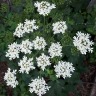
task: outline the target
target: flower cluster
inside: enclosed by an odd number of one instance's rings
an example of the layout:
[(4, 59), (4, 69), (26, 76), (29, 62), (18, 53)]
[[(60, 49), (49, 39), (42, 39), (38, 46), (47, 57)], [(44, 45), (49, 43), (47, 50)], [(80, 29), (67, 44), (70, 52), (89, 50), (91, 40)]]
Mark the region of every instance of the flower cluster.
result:
[(25, 32), (24, 31), (24, 27), (22, 23), (19, 23), (16, 29), (15, 30), (14, 34), (13, 35), (18, 37), (20, 37), (18, 38), (23, 37), (23, 35)]
[(14, 69), (12, 73), (10, 68), (8, 68), (7, 72), (5, 74), (4, 79), (9, 87), (9, 85), (14, 88), (14, 86), (15, 88), (17, 84), (18, 86), (18, 81), (16, 79), (16, 75), (15, 77), (16, 73), (16, 69), (15, 71)]
[(27, 39), (23, 41), (22, 42), (20, 45), (20, 51), (26, 54), (29, 53), (30, 55), (32, 51), (31, 51), (33, 48), (33, 43), (28, 40), (30, 39)]
[(34, 49), (39, 50), (43, 49), (44, 50), (46, 45), (47, 45), (43, 37), (38, 37), (38, 35), (35, 39), (34, 41), (33, 39), (33, 43)]
[(58, 63), (59, 64), (54, 66), (56, 74), (56, 75), (59, 79), (61, 76), (65, 79), (67, 77), (71, 77), (72, 73), (73, 71), (74, 73), (75, 68), (74, 68), (72, 63), (68, 62), (59, 61)]
[(8, 51), (6, 53), (6, 57), (9, 57), (10, 60), (17, 58), (19, 58), (20, 48), (20, 44), (19, 46), (16, 42), (12, 43), (14, 44), (8, 45)]
[[(62, 54), (63, 46), (60, 44), (63, 43), (55, 40), (59, 40), (54, 38), (54, 42), (51, 42), (50, 46), (48, 46), (47, 42), (47, 38), (39, 37), (39, 35), (34, 39), (30, 38), (33, 40), (31, 41), (28, 39), (21, 41), (20, 37), (23, 37), (25, 33), (29, 33), (33, 32), (39, 28), (39, 26), (36, 25), (36, 20), (30, 20), (26, 19), (24, 23), (19, 23), (13, 35), (18, 37), (19, 38), (18, 41), (22, 43), (18, 44), (15, 42), (12, 44), (8, 45), (8, 50), (6, 53), (6, 57), (9, 57), (9, 61), (10, 60), (22, 57), (22, 59), (17, 63), (20, 69), (19, 70), (19, 74), (21, 73), (25, 73), (30, 75), (29, 72), (31, 73), (30, 71), (35, 69), (37, 72), (36, 68), (41, 71), (41, 70), (45, 72), (46, 72), (47, 67), (52, 68), (52, 66), (50, 67), (48, 66), (52, 65), (52, 60), (56, 58), (53, 57), (57, 57), (59, 56), (62, 60), (63, 58), (63, 52)], [(90, 42), (90, 35), (79, 32), (73, 38), (73, 43), (76, 48), (83, 54), (85, 54), (88, 52), (92, 52), (93, 50), (94, 49), (90, 47), (94, 44), (91, 40)], [(57, 79), (58, 78), (63, 77), (64, 79), (71, 76), (75, 69), (72, 63), (68, 62), (64, 61), (66, 62), (60, 60), (54, 65), (53, 63), (54, 68), (52, 71), (53, 72), (55, 71)], [(39, 96), (41, 96), (45, 94), (50, 88), (51, 87), (47, 85), (43, 77), (41, 78), (39, 77), (35, 79), (30, 80), (33, 82), (29, 83), (29, 90), (32, 94), (33, 92), (35, 93)], [(51, 10), (55, 8), (55, 4), (52, 4), (52, 5), (46, 1), (39, 2), (37, 1), (34, 5), (39, 13), (40, 14), (44, 16), (48, 15), (51, 11)], [(16, 70), (12, 70), (14, 71), (12, 73), (10, 68), (8, 68), (7, 73), (5, 73), (4, 79), (7, 83), (7, 85), (9, 85), (14, 88), (18, 83), (19, 79), (17, 82), (16, 77)], [(65, 33), (67, 26), (66, 21), (59, 21), (57, 22), (52, 24), (54, 34)], [(42, 31), (43, 28), (40, 25), (40, 31)], [(35, 58), (27, 58), (30, 57), (32, 56)], [(38, 51), (42, 52), (43, 50), (43, 53), (39, 53)], [(40, 36), (45, 36), (40, 34)], [(50, 77), (50, 76), (48, 78), (52, 79)], [(56, 36), (55, 34), (54, 36)], [(49, 34), (48, 35), (49, 37)], [(46, 54), (48, 55), (45, 55)], [(50, 70), (49, 71), (50, 73)]]
[(49, 2), (45, 1), (39, 2), (37, 1), (34, 5), (36, 8), (37, 6), (37, 12), (38, 10), (39, 14), (44, 16), (48, 15), (51, 11), (52, 9), (56, 8), (56, 5), (54, 4), (51, 5)]
[(40, 55), (37, 59), (36, 57), (37, 62), (37, 66), (40, 67), (41, 67), (42, 70), (45, 70), (45, 67), (49, 65), (51, 65), (49, 58), (51, 57), (44, 55), (44, 53), (42, 53), (41, 56)]
[(53, 23), (52, 27), (53, 25), (53, 27), (54, 34), (63, 33), (61, 34), (65, 33), (65, 32), (67, 28), (66, 22), (64, 21), (58, 21), (60, 22)]
[(52, 58), (56, 56), (58, 56), (62, 57), (62, 47), (60, 43), (58, 42), (56, 43), (52, 43), (48, 51), (51, 57)]
[(20, 63), (19, 61), (18, 66), (20, 66), (20, 71), (19, 69), (20, 73), (22, 73), (27, 72), (25, 73), (29, 74), (29, 71), (35, 69), (35, 67), (33, 65), (33, 58), (29, 58), (29, 60), (25, 55), (21, 61), (20, 59)]
[(34, 20), (30, 20), (26, 19), (24, 23), (24, 29), (25, 33), (28, 33), (33, 32), (33, 31), (38, 29), (38, 27), (39, 26), (35, 25), (36, 24), (36, 20), (32, 19)]
[(23, 25), (23, 23), (19, 23), (16, 29), (15, 30), (14, 34), (12, 35), (19, 37), (19, 38), (24, 36), (24, 33), (28, 33), (33, 32), (33, 31), (38, 29), (38, 26), (36, 24), (36, 20), (32, 19), (34, 20), (30, 20), (26, 19), (24, 23)]
[(33, 81), (28, 85), (30, 86), (29, 90), (32, 94), (34, 92), (35, 93), (39, 96), (42, 96), (43, 95), (49, 90), (50, 86), (48, 86), (43, 78), (39, 78), (39, 77), (35, 79), (30, 80)]
[(88, 33), (86, 34), (79, 32), (78, 33), (77, 31), (76, 36), (73, 37), (73, 42), (74, 46), (76, 46), (78, 50), (81, 50), (79, 51), (83, 54), (87, 54), (85, 53), (90, 52), (92, 53), (93, 52), (93, 48), (90, 47), (94, 44), (91, 40), (90, 42), (90, 35)]

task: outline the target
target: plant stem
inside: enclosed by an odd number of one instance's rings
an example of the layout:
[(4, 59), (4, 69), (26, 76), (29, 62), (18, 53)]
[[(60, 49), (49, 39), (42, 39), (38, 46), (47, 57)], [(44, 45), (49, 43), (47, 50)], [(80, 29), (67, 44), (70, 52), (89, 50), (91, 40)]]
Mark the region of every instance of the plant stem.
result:
[(45, 30), (46, 22), (45, 17), (44, 15), (44, 32)]

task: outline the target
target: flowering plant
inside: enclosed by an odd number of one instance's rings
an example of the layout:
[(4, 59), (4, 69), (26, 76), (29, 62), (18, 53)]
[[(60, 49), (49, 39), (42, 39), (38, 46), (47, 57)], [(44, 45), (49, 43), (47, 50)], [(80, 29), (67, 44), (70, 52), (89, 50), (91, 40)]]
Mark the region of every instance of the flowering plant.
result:
[[(20, 22), (17, 26), (13, 35), (16, 39), (17, 37), (16, 41), (8, 45), (8, 49), (6, 53), (6, 57), (8, 57), (10, 62), (8, 70), (5, 74), (4, 79), (6, 81), (7, 85), (17, 89), (17, 91), (20, 85), (21, 89), (21, 90), (26, 91), (23, 93), (27, 96), (27, 95), (31, 96), (31, 92), (33, 95), (34, 93), (40, 96), (44, 95), (48, 93), (48, 96), (50, 96), (49, 94), (53, 87), (52, 85), (59, 82), (63, 82), (62, 84), (62, 88), (60, 89), (63, 89), (64, 85), (64, 81), (69, 80), (76, 70), (75, 66), (76, 66), (74, 63), (69, 56), (74, 56), (74, 54), (72, 54), (73, 50), (76, 50), (78, 57), (84, 54), (90, 53), (94, 52), (92, 46), (94, 45), (93, 41), (90, 40), (90, 35), (82, 32), (80, 30), (74, 35), (76, 36), (71, 37), (69, 42), (66, 45), (66, 37), (70, 37), (71, 32), (68, 31), (68, 27), (67, 20), (66, 21), (62, 19), (58, 20), (59, 19), (55, 20), (53, 19), (52, 21), (48, 22), (48, 17), (52, 12), (53, 11), (54, 12), (57, 6), (46, 1), (38, 2), (34, 2), (34, 8), (36, 8), (36, 14), (38, 14), (42, 17), (39, 19), (32, 18), (32, 20), (27, 19), (22, 23)], [(13, 69), (13, 72), (10, 71)], [(26, 87), (25, 89), (22, 87)]]

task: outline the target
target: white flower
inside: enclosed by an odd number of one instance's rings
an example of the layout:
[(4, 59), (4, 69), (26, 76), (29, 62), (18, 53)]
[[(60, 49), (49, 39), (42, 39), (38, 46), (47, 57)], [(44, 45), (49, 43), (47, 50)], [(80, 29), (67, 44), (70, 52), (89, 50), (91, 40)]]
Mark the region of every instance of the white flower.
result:
[(43, 49), (44, 50), (46, 45), (47, 45), (43, 37), (38, 37), (38, 35), (34, 41), (33, 39), (33, 43), (34, 49), (42, 50), (40, 49)]
[(20, 37), (18, 38), (22, 37), (23, 37), (23, 36), (25, 32), (24, 33), (24, 28), (22, 23), (19, 23), (16, 29), (15, 28), (15, 32), (12, 34), (15, 36)]
[(86, 54), (88, 52), (92, 53), (93, 52), (93, 48), (91, 48), (94, 43), (91, 41), (90, 40), (90, 35), (88, 33), (86, 34), (79, 32), (75, 34), (77, 35), (73, 37), (73, 42), (74, 46), (78, 47), (77, 48), (82, 54)]
[(75, 69), (74, 68), (72, 63), (68, 62), (59, 61), (58, 63), (59, 64), (54, 66), (57, 78), (60, 78), (61, 75), (64, 79), (67, 77), (71, 77), (72, 73), (72, 71), (73, 73)]
[(33, 48), (33, 43), (28, 40), (30, 39), (26, 39), (24, 42), (23, 40), (20, 46), (21, 52), (25, 53), (25, 54), (29, 53), (30, 55), (32, 51), (31, 51)]
[(16, 59), (14, 58), (19, 58), (20, 49), (20, 45), (15, 42), (13, 44), (9, 45), (8, 46), (8, 51), (6, 53), (6, 57), (9, 57), (9, 60)]
[(51, 57), (44, 55), (44, 53), (42, 53), (41, 56), (40, 55), (37, 59), (36, 57), (37, 62), (37, 66), (40, 67), (42, 67), (40, 68), (44, 71), (46, 66), (51, 65), (49, 58)]
[(61, 34), (65, 33), (65, 32), (67, 28), (66, 22), (64, 21), (59, 21), (61, 22), (57, 22), (52, 24), (53, 28), (54, 34), (63, 33)]
[(20, 59), (20, 63), (19, 61), (18, 66), (20, 66), (20, 71), (19, 69), (20, 73), (24, 73), (24, 72), (28, 74), (29, 74), (29, 71), (35, 69), (35, 67), (33, 65), (33, 58), (29, 58), (29, 60), (25, 55), (21, 61)]
[(56, 43), (52, 43), (48, 51), (51, 57), (52, 58), (56, 56), (58, 56), (62, 57), (62, 52), (61, 54), (62, 48), (62, 47), (60, 43), (58, 42)]
[(25, 24), (19, 23), (17, 27), (18, 28), (16, 28), (14, 33), (12, 34), (15, 36), (19, 37), (19, 38), (24, 36), (25, 33), (28, 33), (33, 32), (33, 31), (38, 29), (38, 26), (34, 25), (36, 24), (36, 20), (32, 19), (34, 20), (30, 20), (26, 19), (24, 23)]
[(17, 84), (18, 86), (18, 81), (16, 79), (16, 75), (15, 77), (16, 73), (16, 69), (15, 71), (14, 69), (12, 73), (10, 68), (9, 67), (6, 73), (5, 74), (4, 79), (6, 82), (8, 87), (9, 86), (10, 86), (14, 88), (14, 86), (15, 88)]
[(39, 96), (41, 96), (45, 94), (47, 94), (45, 93), (49, 90), (50, 86), (48, 86), (43, 78), (39, 78), (39, 76), (37, 79), (33, 79), (31, 80), (32, 82), (28, 85), (30, 86), (29, 90), (32, 94), (34, 92), (35, 93)]
[(24, 29), (25, 33), (28, 33), (33, 32), (33, 31), (38, 29), (38, 26), (34, 25), (36, 24), (36, 20), (32, 19), (34, 20), (30, 20), (26, 19), (24, 23)]
[(39, 14), (44, 16), (48, 15), (51, 11), (52, 9), (56, 8), (56, 5), (54, 4), (51, 5), (49, 2), (45, 1), (39, 2), (37, 1), (34, 5), (36, 8), (37, 6), (37, 12), (38, 10)]

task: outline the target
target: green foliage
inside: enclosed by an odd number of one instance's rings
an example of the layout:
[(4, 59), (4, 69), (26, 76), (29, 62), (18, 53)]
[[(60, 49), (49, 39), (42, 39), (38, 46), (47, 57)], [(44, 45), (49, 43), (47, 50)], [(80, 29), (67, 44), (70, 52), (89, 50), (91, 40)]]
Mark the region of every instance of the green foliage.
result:
[(2, 3), (1, 6), (0, 11), (3, 12), (8, 12), (9, 11), (9, 7), (8, 4), (4, 3)]
[(26, 5), (24, 11), (24, 13), (28, 14), (32, 14), (34, 11), (34, 5), (32, 1), (30, 0), (26, 0)]
[(2, 84), (0, 84), (0, 96), (5, 96), (6, 94), (6, 86)]
[[(52, 11), (49, 15), (45, 17), (45, 22), (44, 19), (44, 18), (38, 14), (33, 5), (36, 0), (11, 0), (12, 2), (11, 9), (9, 9), (9, 5), (6, 3), (2, 3), (0, 9), (0, 57), (0, 61), (6, 61), (8, 62), (10, 67), (14, 69), (17, 68), (18, 68), (15, 64), (18, 62), (16, 61), (11, 61), (13, 62), (8, 61), (5, 57), (5, 53), (8, 45), (15, 41), (21, 42), (22, 41), (16, 38), (13, 38), (13, 32), (14, 32), (16, 27), (19, 22), (24, 22), (25, 19), (37, 19), (38, 22), (37, 23), (40, 27), (41, 30), (30, 35), (25, 35), (23, 39), (28, 39), (33, 40), (37, 35), (39, 36), (43, 36), (49, 45), (56, 40), (60, 41), (64, 49), (63, 51), (64, 55), (62, 59), (73, 63), (75, 67), (76, 70), (71, 78), (63, 80), (63, 79), (56, 80), (56, 77), (54, 76), (54, 72), (51, 67), (51, 69), (47, 68), (46, 72), (45, 70), (44, 72), (39, 69), (35, 71), (30, 72), (31, 74), (29, 75), (23, 74), (22, 78), (20, 74), (19, 73), (20, 78), (18, 78), (20, 82), (19, 86), (13, 91), (13, 96), (31, 96), (31, 94), (28, 92), (28, 88), (27, 84), (30, 82), (30, 78), (32, 77), (34, 78), (41, 74), (43, 76), (48, 79), (46, 80), (51, 87), (52, 85), (52, 87), (46, 96), (67, 96), (68, 92), (71, 91), (76, 90), (76, 84), (80, 83), (80, 73), (84, 72), (86, 68), (83, 64), (83, 56), (79, 54), (81, 53), (73, 46), (73, 37), (76, 33), (78, 31), (82, 31), (88, 33), (89, 33), (93, 36), (92, 40), (94, 40), (95, 37), (96, 39), (96, 16), (95, 11), (96, 13), (96, 8), (94, 7), (91, 12), (88, 12), (86, 9), (89, 2), (88, 1), (90, 0), (49, 0), (49, 2), (55, 3), (57, 8), (55, 9), (57, 10), (52, 10)], [(56, 37), (51, 34), (51, 30), (50, 25), (51, 26), (53, 22), (59, 21), (60, 20), (64, 20), (67, 22), (68, 28), (67, 32), (62, 36), (61, 34), (57, 35), (57, 37)], [(95, 52), (90, 55), (88, 53), (89, 58), (88, 58), (90, 62), (96, 62), (96, 45), (95, 43), (94, 51)], [(56, 64), (61, 58), (57, 57), (51, 60), (52, 63)], [(32, 57), (39, 56), (39, 55), (42, 51), (40, 53), (38, 52), (27, 56)], [(5, 94), (5, 90), (2, 90), (2, 93), (0, 90), (0, 96), (4, 94)], [(45, 31), (43, 33), (42, 28), (42, 27), (46, 28), (44, 29)], [(33, 94), (32, 95), (33, 96), (37, 96)], [(43, 0), (39, 0), (37, 1), (41, 1)], [(15, 65), (13, 68), (13, 64)], [(43, 34), (40, 33), (42, 32)], [(46, 31), (46, 35), (45, 33)], [(49, 37), (50, 35), (50, 39)]]

